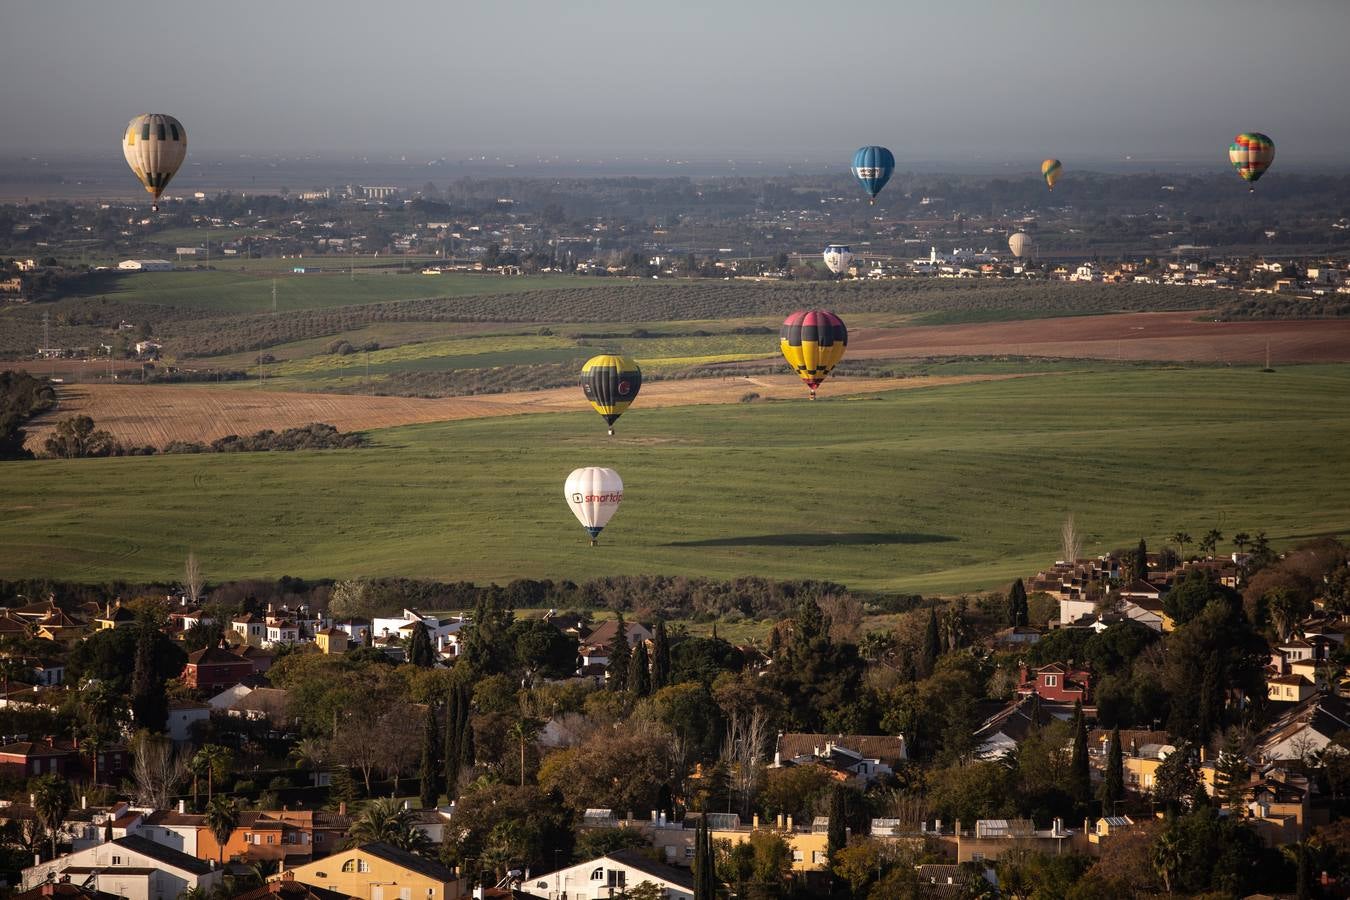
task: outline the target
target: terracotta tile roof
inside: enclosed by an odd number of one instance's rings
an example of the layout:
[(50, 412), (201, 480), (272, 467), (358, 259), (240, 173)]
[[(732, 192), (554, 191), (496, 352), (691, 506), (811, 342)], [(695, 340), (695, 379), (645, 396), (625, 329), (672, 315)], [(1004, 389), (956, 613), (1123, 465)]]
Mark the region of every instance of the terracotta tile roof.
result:
[(876, 759), (895, 768), (903, 760), (905, 751), (903, 737), (887, 735), (838, 735), (807, 733), (787, 733), (779, 736), (777, 746), (778, 754), (785, 760), (810, 755), (818, 751), (822, 753), (827, 743), (856, 752), (868, 759)]

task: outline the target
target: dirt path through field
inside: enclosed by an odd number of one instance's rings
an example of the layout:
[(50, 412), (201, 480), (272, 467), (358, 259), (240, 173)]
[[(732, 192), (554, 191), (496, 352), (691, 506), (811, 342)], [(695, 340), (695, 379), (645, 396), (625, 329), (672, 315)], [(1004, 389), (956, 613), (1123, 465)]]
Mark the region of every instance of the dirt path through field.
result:
[(940, 356), (996, 355), (1045, 356), (1129, 360), (1264, 363), (1268, 345), (1273, 365), (1296, 362), (1350, 362), (1350, 320), (1273, 320), (1230, 322), (1202, 321), (1203, 312), (1167, 312), (1074, 317), (963, 325), (851, 330), (848, 359), (879, 359)]
[[(28, 447), (37, 450), (60, 418), (76, 414), (85, 414), (126, 444), (162, 446), (173, 440), (210, 441), (230, 434), (247, 435), (263, 429), (280, 430), (316, 422), (330, 423), (343, 432), (431, 422), (533, 413), (576, 412), (587, 408), (578, 388), (569, 388), (465, 397), (430, 399), (271, 391), (257, 387), (215, 388), (180, 386), (97, 384), (59, 387), (57, 409), (30, 423)], [(645, 408), (734, 403), (751, 391), (766, 399), (802, 398), (806, 390), (797, 378), (786, 375), (657, 381), (644, 384), (640, 402)], [(1009, 378), (1021, 375), (971, 375), (898, 379), (852, 378), (831, 380), (820, 390), (824, 396), (836, 397), (899, 389), (912, 389)]]

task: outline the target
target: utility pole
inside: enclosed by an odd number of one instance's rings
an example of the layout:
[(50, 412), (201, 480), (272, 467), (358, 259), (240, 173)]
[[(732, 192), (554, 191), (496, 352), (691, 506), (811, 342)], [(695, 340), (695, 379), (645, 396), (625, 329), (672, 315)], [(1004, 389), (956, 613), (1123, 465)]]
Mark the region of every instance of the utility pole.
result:
[(272, 281), (272, 311), (274, 315), (277, 311), (277, 283), (275, 277)]

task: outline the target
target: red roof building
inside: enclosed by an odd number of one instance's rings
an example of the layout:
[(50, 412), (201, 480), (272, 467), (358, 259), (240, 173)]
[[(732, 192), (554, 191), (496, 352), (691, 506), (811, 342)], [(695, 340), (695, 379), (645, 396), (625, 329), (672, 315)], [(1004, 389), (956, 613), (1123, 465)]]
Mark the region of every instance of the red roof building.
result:
[(254, 673), (254, 663), (228, 650), (218, 647), (208, 647), (189, 654), (187, 663), (180, 678), (189, 688), (211, 692), (217, 692), (233, 686)]

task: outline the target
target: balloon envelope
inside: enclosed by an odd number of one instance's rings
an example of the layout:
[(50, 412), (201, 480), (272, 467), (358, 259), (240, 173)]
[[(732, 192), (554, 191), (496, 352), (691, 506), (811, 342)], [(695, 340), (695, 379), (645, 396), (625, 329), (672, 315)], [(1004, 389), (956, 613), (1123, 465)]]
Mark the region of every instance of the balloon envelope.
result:
[(853, 257), (851, 250), (848, 246), (833, 244), (826, 247), (823, 254), (824, 261), (828, 269), (836, 275), (846, 271)]
[(598, 535), (609, 522), (623, 499), (623, 483), (617, 472), (610, 468), (586, 467), (574, 470), (567, 478), (565, 484), (565, 497), (574, 514), (589, 534), (593, 543)]
[(1261, 133), (1244, 133), (1236, 136), (1229, 150), (1230, 162), (1241, 177), (1249, 183), (1253, 183), (1259, 180), (1274, 160), (1275, 147), (1272, 139)]
[(785, 358), (810, 389), (813, 400), (819, 385), (843, 357), (847, 343), (847, 330), (841, 319), (831, 312), (820, 310), (795, 311), (787, 317), (780, 329), (780, 349)]
[(895, 160), (893, 154), (885, 147), (872, 145), (863, 147), (856, 151), (851, 168), (855, 177), (873, 200), (886, 184), (895, 168)]
[(1042, 175), (1047, 184), (1048, 188), (1053, 189), (1054, 185), (1060, 177), (1062, 166), (1061, 162), (1057, 159), (1047, 159), (1042, 162), (1041, 169)]
[(131, 120), (124, 135), (123, 147), (125, 160), (148, 192), (157, 201), (185, 159), (186, 151), (186, 133), (181, 123), (172, 116), (161, 114), (144, 114)]
[(642, 377), (638, 364), (630, 358), (618, 355), (597, 355), (584, 364), (581, 376), (581, 387), (586, 398), (610, 426), (628, 409), (640, 390)]
[(1033, 242), (1029, 235), (1023, 232), (1017, 232), (1010, 236), (1009, 241), (1009, 246), (1015, 257), (1020, 258), (1025, 258), (1032, 248)]

